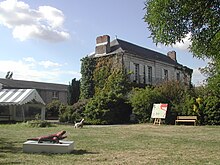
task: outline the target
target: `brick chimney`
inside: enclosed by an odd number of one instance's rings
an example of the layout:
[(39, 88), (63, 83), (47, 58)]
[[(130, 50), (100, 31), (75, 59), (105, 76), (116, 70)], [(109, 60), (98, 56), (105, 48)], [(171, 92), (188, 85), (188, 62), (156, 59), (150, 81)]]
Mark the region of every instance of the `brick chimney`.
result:
[(167, 56), (171, 58), (173, 60), (177, 62), (176, 56), (176, 52), (174, 51), (169, 51), (167, 54)]
[(96, 44), (95, 53), (98, 54), (106, 54), (110, 52), (110, 37), (108, 35), (104, 35), (102, 36), (98, 36), (96, 39)]

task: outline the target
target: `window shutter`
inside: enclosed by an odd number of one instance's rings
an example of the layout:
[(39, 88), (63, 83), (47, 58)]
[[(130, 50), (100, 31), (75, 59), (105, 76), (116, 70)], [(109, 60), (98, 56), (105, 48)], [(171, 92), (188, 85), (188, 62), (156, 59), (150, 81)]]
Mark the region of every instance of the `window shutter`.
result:
[(133, 62), (130, 62), (130, 80), (133, 82), (135, 79), (135, 75), (134, 77), (135, 73), (135, 66)]
[(148, 67), (149, 66), (145, 65), (145, 82), (147, 85), (148, 81)]
[(143, 83), (144, 81), (144, 76), (143, 78), (144, 74), (144, 66), (141, 64), (139, 64), (140, 73), (139, 71), (140, 77), (140, 83)]
[(164, 73), (165, 75), (163, 67), (161, 71), (162, 75), (161, 77), (163, 81), (164, 77), (165, 79)]

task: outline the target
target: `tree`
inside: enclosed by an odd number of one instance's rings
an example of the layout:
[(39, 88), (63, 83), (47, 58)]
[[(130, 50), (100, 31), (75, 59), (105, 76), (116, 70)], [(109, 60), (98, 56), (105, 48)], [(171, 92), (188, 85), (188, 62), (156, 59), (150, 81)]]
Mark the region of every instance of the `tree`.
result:
[(80, 92), (80, 81), (77, 81), (74, 77), (74, 80), (73, 78), (71, 84), (69, 84), (68, 89), (68, 103), (69, 105), (73, 105), (75, 103), (79, 100)]
[(220, 88), (220, 24), (220, 0), (199, 0), (195, 1), (187, 0), (148, 0), (145, 4), (146, 13), (144, 17), (144, 21), (148, 23), (152, 38), (155, 43), (161, 43), (167, 45), (171, 45), (181, 41), (188, 35), (190, 35), (191, 44), (189, 48), (193, 55), (199, 58), (208, 58), (212, 60), (211, 64), (207, 67), (203, 69), (203, 73), (205, 73), (209, 76), (207, 80), (207, 88), (205, 88), (207, 95), (204, 100), (204, 103), (206, 112), (204, 112), (207, 116), (207, 120), (206, 120), (208, 124), (219, 124), (218, 120), (220, 119), (220, 98), (219, 94)]
[(5, 77), (7, 79), (12, 79), (13, 73), (14, 72), (8, 71)]
[(151, 32), (151, 36), (155, 43), (161, 43), (167, 45), (171, 45), (181, 41), (189, 34), (191, 42), (190, 49), (194, 55), (200, 58), (208, 57), (214, 59), (220, 55), (220, 0), (199, 0), (195, 1), (187, 0), (148, 0), (145, 4), (146, 13), (144, 17), (145, 22), (150, 26), (148, 27)]

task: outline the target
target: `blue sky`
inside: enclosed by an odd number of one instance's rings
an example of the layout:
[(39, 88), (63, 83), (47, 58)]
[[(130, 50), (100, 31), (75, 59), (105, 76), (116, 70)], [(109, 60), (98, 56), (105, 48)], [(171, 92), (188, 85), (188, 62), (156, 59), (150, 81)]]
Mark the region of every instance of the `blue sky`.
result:
[(147, 28), (147, 25), (143, 19), (145, 13), (144, 6), (144, 0), (66, 0), (39, 0), (35, 1), (25, 0), (0, 0), (0, 7), (0, 77), (3, 79), (8, 71), (13, 72), (13, 79), (38, 81), (56, 83), (68, 84), (73, 78), (80, 79), (80, 59), (95, 51), (95, 41), (97, 36), (106, 34), (110, 36), (112, 41), (117, 35), (117, 38), (166, 54), (168, 51), (175, 50), (177, 54), (177, 61), (181, 64), (189, 67), (194, 70), (192, 82), (196, 85), (200, 84), (204, 78), (199, 72), (198, 68), (206, 66), (206, 61), (193, 58), (192, 54), (188, 52), (187, 47), (190, 42), (186, 39), (184, 43), (177, 44), (172, 47), (166, 47), (162, 45), (155, 45), (149, 37), (150, 33)]

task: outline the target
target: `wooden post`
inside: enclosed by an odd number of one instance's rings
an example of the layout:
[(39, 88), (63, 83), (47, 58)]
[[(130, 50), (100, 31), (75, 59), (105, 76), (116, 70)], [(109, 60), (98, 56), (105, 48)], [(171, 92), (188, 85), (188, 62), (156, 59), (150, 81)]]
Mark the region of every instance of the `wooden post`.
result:
[(154, 121), (154, 125), (158, 125), (156, 124), (160, 125), (161, 121), (161, 118), (155, 118)]

